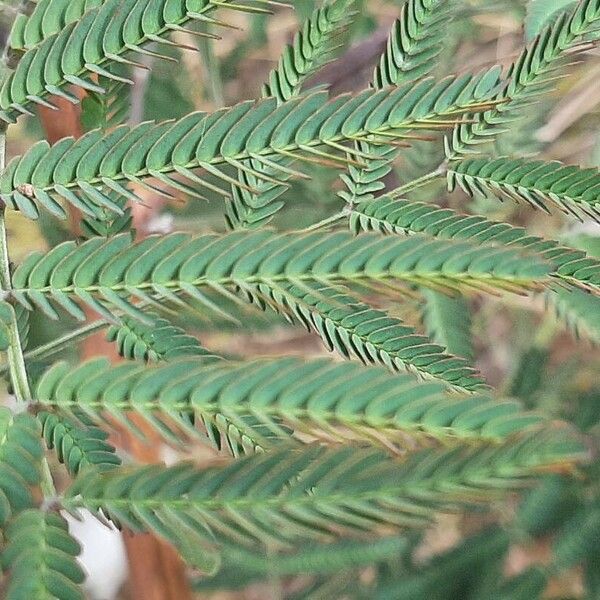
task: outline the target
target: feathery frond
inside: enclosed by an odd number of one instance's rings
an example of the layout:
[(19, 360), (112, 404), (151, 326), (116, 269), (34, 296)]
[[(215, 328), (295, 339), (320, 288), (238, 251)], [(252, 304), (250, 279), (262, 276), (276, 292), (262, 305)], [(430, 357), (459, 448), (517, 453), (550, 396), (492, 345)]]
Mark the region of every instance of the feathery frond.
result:
[(330, 60), (339, 42), (339, 36), (351, 22), (354, 15), (352, 9), (355, 0), (328, 0), (324, 6), (315, 10), (310, 17), (304, 24), (302, 30), (296, 34), (292, 44), (286, 46), (276, 68), (271, 71), (268, 80), (263, 89), (263, 97), (275, 97), (282, 103), (298, 95), (301, 91), (302, 85), (309, 77)]
[[(64, 363), (59, 363), (47, 371), (38, 384), (36, 397), (40, 403), (70, 413), (81, 409), (94, 420), (113, 414), (126, 421), (128, 411), (137, 412), (167, 436), (176, 437), (170, 433), (169, 424), (173, 423), (194, 436), (202, 433), (190, 427), (189, 415), (196, 415), (204, 424), (211, 423), (218, 427), (222, 418), (241, 431), (248, 429), (253, 432), (250, 437), (264, 448), (274, 444), (262, 433), (281, 439), (289, 439), (291, 431), (332, 440), (355, 439), (403, 444), (426, 443), (431, 439), (474, 441), (496, 440), (539, 423), (539, 416), (521, 411), (517, 402), (491, 400), (488, 396), (448, 394), (445, 385), (438, 383), (420, 383), (405, 375), (392, 374), (381, 368), (364, 368), (352, 363), (337, 364), (322, 360), (306, 362), (291, 358), (240, 363), (220, 363), (206, 365), (202, 360), (182, 359), (168, 365), (151, 368), (130, 364), (112, 368), (102, 361), (91, 361), (73, 369)], [(255, 418), (255, 428), (249, 418)]]
[[(407, 0), (402, 8), (400, 17), (393, 26), (388, 41), (387, 49), (375, 71), (372, 84), (375, 89), (383, 89), (387, 86), (409, 84), (419, 88), (418, 80), (431, 74), (436, 65), (435, 59), (444, 46), (444, 33), (456, 7), (456, 0)], [(385, 187), (382, 179), (391, 172), (392, 164), (399, 154), (399, 148), (389, 145), (373, 145), (363, 140), (355, 144), (357, 150), (363, 154), (364, 166), (349, 164), (347, 172), (341, 176), (347, 189), (339, 192), (339, 196), (349, 205), (370, 200)], [(491, 69), (487, 75), (493, 80), (497, 81), (501, 72), (497, 69)]]
[(183, 293), (206, 303), (207, 299), (199, 290), (204, 286), (223, 292), (226, 286), (244, 287), (254, 284), (302, 283), (352, 281), (358, 283), (396, 281), (427, 286), (449, 291), (468, 290), (495, 293), (506, 291), (518, 293), (536, 289), (548, 283), (549, 265), (532, 255), (520, 253), (513, 249), (477, 246), (468, 243), (415, 237), (403, 240), (366, 234), (358, 237), (345, 233), (278, 234), (266, 231), (253, 233), (238, 232), (225, 235), (192, 236), (181, 233), (149, 238), (132, 245), (130, 235), (120, 235), (110, 239), (94, 238), (81, 244), (66, 242), (45, 253), (33, 254), (14, 271), (12, 296), (26, 307), (37, 306), (53, 319), (59, 317), (50, 300), (56, 302), (76, 318), (83, 319), (84, 315), (75, 300), (91, 307), (110, 320), (116, 317), (106, 307), (111, 306), (143, 320), (147, 318), (126, 298), (132, 295), (149, 302)]
[[(244, 161), (251, 159), (272, 167), (271, 156), (312, 160), (311, 156), (336, 162), (347, 160), (333, 155), (350, 149), (342, 143), (364, 140), (374, 144), (387, 144), (413, 128), (438, 129), (464, 113), (485, 109), (497, 85), (498, 73), (494, 70), (474, 76), (449, 77), (436, 84), (428, 78), (415, 86), (409, 84), (379, 91), (367, 90), (355, 96), (345, 95), (330, 100), (327, 93), (319, 92), (291, 100), (279, 106), (275, 98), (246, 102), (209, 114), (197, 111), (179, 120), (154, 124), (146, 122), (135, 127), (121, 126), (106, 134), (94, 129), (76, 141), (67, 137), (51, 147), (45, 142), (38, 142), (26, 154), (11, 161), (0, 178), (0, 196), (9, 207), (20, 210), (28, 217), (36, 218), (39, 205), (59, 215), (65, 213), (54, 198), (61, 198), (94, 217), (101, 207), (120, 213), (122, 209), (97, 188), (105, 187), (131, 199), (132, 193), (124, 186), (131, 180), (143, 185), (148, 177), (198, 196), (198, 192), (169, 175), (174, 172), (200, 186), (206, 183), (206, 176), (190, 170), (199, 167), (231, 184), (236, 182), (216, 165), (227, 164), (243, 170)], [(256, 178), (261, 179), (260, 172), (253, 172)]]
[(506, 198), (519, 202), (525, 202), (531, 206), (549, 212), (548, 205), (556, 206), (565, 213), (574, 215), (581, 220), (583, 215), (600, 222), (600, 170), (592, 168), (585, 169), (575, 166), (567, 166), (559, 162), (549, 162), (521, 159), (498, 158), (494, 159), (483, 158), (467, 160), (451, 164), (448, 170), (448, 184), (450, 192), (458, 185), (469, 195), (495, 196), (502, 200)]
[(12, 415), (11, 411), (4, 407), (0, 407), (0, 524), (5, 525), (11, 517), (28, 508), (33, 507), (34, 503), (31, 487), (40, 483), (40, 467), (42, 455), (42, 451), (39, 439), (39, 428), (34, 418), (29, 414)]
[(374, 86), (380, 89), (390, 85), (400, 85), (408, 81), (413, 82), (430, 74), (443, 47), (442, 39), (456, 7), (455, 0), (409, 0), (402, 6), (400, 18), (395, 21), (389, 37), (386, 51), (382, 57), (373, 77)]
[[(279, 105), (299, 95), (306, 80), (328, 62), (340, 36), (350, 22), (353, 15), (352, 8), (355, 0), (332, 0), (314, 11), (304, 24), (303, 30), (296, 35), (292, 44), (286, 47), (276, 68), (270, 72), (267, 84), (263, 85), (263, 98), (275, 97)], [(252, 160), (244, 161), (244, 169), (238, 169), (238, 182), (231, 185), (231, 199), (227, 204), (227, 222), (232, 229), (253, 228), (265, 225), (285, 204), (279, 197), (288, 189), (287, 181), (293, 174), (293, 159), (284, 156), (271, 159), (268, 163)]]
[[(217, 574), (211, 578), (201, 577), (194, 581), (194, 589), (199, 592), (208, 593), (214, 590), (239, 589), (253, 582), (297, 575), (324, 575), (331, 576), (350, 571), (355, 572), (361, 568), (385, 561), (391, 563), (399, 560), (411, 549), (407, 536), (394, 535), (384, 537), (380, 539), (348, 540), (324, 544), (310, 544), (293, 553), (259, 553), (229, 546), (221, 553), (221, 565)], [(332, 592), (338, 594), (339, 586)]]
[(524, 228), (516, 227), (506, 223), (492, 221), (478, 215), (465, 215), (448, 208), (441, 208), (426, 203), (397, 200), (386, 196), (369, 203), (358, 205), (350, 216), (351, 227), (355, 232), (375, 230), (387, 233), (417, 233), (443, 239), (465, 240), (475, 244), (497, 244), (501, 247), (522, 248), (539, 256), (553, 265), (552, 277), (564, 283), (600, 294), (600, 261), (587, 255), (582, 251), (563, 246), (558, 242), (530, 235)]
[(57, 513), (38, 510), (26, 510), (10, 523), (6, 531), (7, 544), (0, 556), (3, 568), (10, 573), (8, 587), (6, 591), (6, 600), (22, 600), (26, 598), (40, 600), (84, 600), (84, 594), (80, 586), (86, 577), (76, 561), (81, 549), (78, 543), (69, 535), (67, 522)]
[(322, 339), (330, 351), (335, 351), (347, 358), (355, 356), (365, 364), (380, 363), (394, 371), (405, 368), (425, 379), (443, 380), (458, 390), (473, 391), (487, 387), (474, 368), (464, 360), (446, 353), (443, 347), (435, 344), (399, 319), (359, 301), (342, 291), (321, 285), (297, 287), (293, 285), (278, 285), (271, 288), (260, 284), (255, 292), (246, 290), (258, 305), (269, 304), (273, 309), (299, 321), (308, 329), (316, 332)]
[(219, 358), (204, 348), (198, 339), (186, 333), (182, 328), (172, 325), (168, 320), (152, 315), (147, 316), (152, 319), (152, 323), (148, 324), (129, 318), (124, 318), (121, 325), (110, 327), (107, 333), (107, 339), (117, 344), (119, 354), (125, 358), (148, 362), (169, 361), (179, 357), (194, 356), (202, 357), (208, 363)]
[(64, 463), (70, 475), (75, 476), (82, 470), (90, 466), (101, 471), (107, 470), (119, 465), (121, 461), (115, 452), (115, 448), (107, 442), (108, 435), (100, 429), (92, 425), (83, 425), (63, 415), (57, 415), (46, 411), (42, 411), (36, 415), (42, 426), (42, 434), (49, 449), (54, 449), (60, 462)]
[(476, 600), (480, 595), (477, 588), (482, 579), (492, 578), (497, 587), (493, 590), (495, 599), (501, 576), (500, 565), (509, 548), (509, 537), (505, 531), (497, 527), (489, 527), (480, 532), (469, 536), (459, 544), (442, 553), (429, 558), (426, 562), (410, 559), (385, 575), (370, 595), (376, 600), (446, 600), (449, 595)]
[[(150, 3), (139, 0), (107, 0), (100, 5), (81, 12), (84, 2), (76, 0), (71, 11), (66, 6), (62, 23), (60, 7), (46, 6), (51, 23), (48, 27), (57, 31), (45, 38), (43, 23), (46, 11), (32, 20), (32, 29), (38, 29), (37, 43), (23, 55), (16, 68), (4, 82), (0, 90), (0, 120), (12, 122), (22, 113), (31, 114), (31, 106), (37, 104), (53, 107), (47, 99), (49, 95), (59, 95), (74, 103), (79, 101), (77, 97), (64, 89), (72, 84), (102, 94), (105, 90), (93, 80), (98, 75), (122, 81), (120, 77), (110, 71), (110, 66), (116, 63), (136, 64), (125, 56), (131, 53), (149, 54), (162, 57), (159, 53), (148, 50), (146, 46), (155, 42), (164, 43), (164, 37), (174, 30), (181, 30), (186, 23), (196, 20), (205, 23), (220, 24), (209, 15), (217, 8), (226, 7), (235, 10), (264, 11), (268, 0), (246, 0), (245, 6), (230, 0), (159, 0)], [(15, 33), (16, 44), (19, 36)]]
[(600, 298), (588, 294), (581, 290), (575, 289), (571, 290), (560, 290), (556, 293), (546, 295), (547, 304), (549, 309), (554, 311), (557, 316), (577, 338), (582, 337), (600, 344)]
[(225, 551), (224, 556), (231, 568), (245, 570), (255, 576), (261, 576), (265, 578), (271, 576), (287, 576), (295, 574), (334, 573), (344, 570), (357, 568), (385, 560), (391, 560), (399, 558), (407, 549), (409, 545), (408, 538), (399, 536), (390, 536), (377, 540), (348, 541), (319, 545), (309, 546), (294, 554), (273, 555), (269, 556), (258, 554), (241, 549), (229, 548)]
[(533, 102), (550, 87), (557, 77), (557, 69), (573, 60), (572, 53), (586, 40), (586, 36), (598, 31), (600, 27), (600, 0), (580, 0), (573, 9), (560, 15), (552, 24), (545, 28), (521, 54), (511, 67), (507, 77), (507, 84), (496, 98), (498, 104), (491, 110), (475, 117), (475, 123), (467, 123), (457, 126), (448, 142), (447, 154), (450, 159), (457, 159), (464, 155), (476, 151), (471, 147), (492, 139), (518, 117), (519, 111)]
[(377, 524), (400, 527), (417, 527), (426, 525), (437, 511), (453, 511), (466, 504), (481, 503), (497, 496), (500, 491), (518, 488), (542, 470), (562, 469), (583, 457), (580, 443), (554, 432), (527, 436), (509, 443), (470, 450), (427, 450), (402, 460), (391, 460), (379, 451), (346, 448), (334, 450), (312, 447), (297, 451), (284, 450), (245, 458), (225, 467), (200, 470), (192, 465), (184, 464), (169, 468), (147, 467), (111, 474), (87, 473), (67, 493), (63, 503), (70, 510), (81, 508), (108, 513), (122, 525), (135, 530), (154, 530), (176, 543), (189, 537), (189, 530), (208, 543), (231, 541), (238, 545), (264, 544), (272, 550), (303, 540), (328, 539), (333, 535), (370, 533)]

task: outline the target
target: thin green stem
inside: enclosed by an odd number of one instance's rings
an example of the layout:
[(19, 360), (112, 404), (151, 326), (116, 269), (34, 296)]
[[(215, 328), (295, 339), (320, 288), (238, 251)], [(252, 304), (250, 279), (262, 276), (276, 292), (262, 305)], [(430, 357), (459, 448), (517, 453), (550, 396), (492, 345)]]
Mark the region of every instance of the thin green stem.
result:
[[(59, 352), (69, 345), (78, 342), (92, 334), (103, 329), (109, 325), (109, 321), (99, 320), (82, 327), (61, 337), (39, 346), (23, 354), (26, 361), (34, 359), (47, 357)], [(8, 367), (0, 366), (0, 374), (5, 373)]]
[(447, 165), (445, 161), (436, 169), (395, 189), (389, 193), (393, 197), (397, 197), (417, 189), (426, 185), (432, 181), (446, 174), (447, 170)]
[(343, 209), (343, 210), (325, 219), (307, 227), (301, 231), (307, 232), (314, 231), (322, 228), (348, 217), (350, 213), (348, 209)]
[[(17, 321), (15, 313), (11, 310), (11, 318), (8, 327), (10, 345), (7, 351), (8, 364), (12, 386), (17, 399), (23, 402), (31, 400), (31, 394)], [(12, 287), (10, 269), (10, 264), (5, 217), (5, 209), (3, 205), (0, 210), (0, 286), (4, 295), (8, 295)], [(6, 150), (6, 128), (0, 128), (0, 172), (4, 171)]]
[(41, 490), (46, 500), (51, 500), (56, 498), (57, 493), (53, 478), (48, 461), (46, 457), (42, 458), (42, 470), (41, 468), (42, 479), (40, 484)]
[[(76, 343), (97, 332), (107, 327), (111, 324), (108, 320), (100, 319), (81, 327), (49, 342), (24, 353), (24, 357), (26, 361), (50, 356), (62, 350), (69, 345)], [(0, 366), (0, 376), (8, 370), (8, 366)], [(137, 307), (143, 307), (147, 304), (142, 302)]]
[(217, 58), (214, 53), (213, 44), (213, 39), (201, 37), (198, 42), (198, 46), (204, 63), (204, 69), (207, 85), (208, 99), (214, 104), (215, 108), (219, 108), (225, 105), (222, 78), (221, 80), (220, 66)]

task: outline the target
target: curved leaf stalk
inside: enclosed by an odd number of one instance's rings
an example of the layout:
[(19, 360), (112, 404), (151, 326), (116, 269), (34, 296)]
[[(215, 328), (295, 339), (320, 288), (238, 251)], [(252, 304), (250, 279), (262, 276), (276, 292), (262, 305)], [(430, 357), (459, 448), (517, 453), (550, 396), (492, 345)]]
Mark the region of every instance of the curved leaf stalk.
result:
[[(22, 402), (31, 400), (31, 394), (26, 366), (24, 361), (18, 321), (14, 310), (11, 306), (7, 305), (8, 320), (5, 321), (8, 345), (6, 349), (12, 386), (17, 399)], [(9, 296), (12, 288), (5, 217), (5, 209), (3, 205), (0, 209), (0, 287), (4, 297)], [(5, 127), (0, 127), (0, 172), (3, 172), (5, 167), (6, 137)]]
[[(299, 321), (308, 329), (317, 333), (330, 351), (334, 350), (345, 358), (356, 357), (366, 364), (380, 363), (395, 371), (404, 368), (424, 379), (442, 380), (454, 389), (471, 392), (488, 388), (484, 380), (466, 361), (446, 353), (444, 349), (398, 319), (382, 311), (374, 309), (350, 296), (343, 290), (318, 285), (298, 287), (291, 285), (279, 285), (272, 287), (259, 285), (246, 290), (256, 303), (263, 307), (267, 304), (275, 310)], [(457, 354), (456, 350), (451, 349), (452, 354)]]

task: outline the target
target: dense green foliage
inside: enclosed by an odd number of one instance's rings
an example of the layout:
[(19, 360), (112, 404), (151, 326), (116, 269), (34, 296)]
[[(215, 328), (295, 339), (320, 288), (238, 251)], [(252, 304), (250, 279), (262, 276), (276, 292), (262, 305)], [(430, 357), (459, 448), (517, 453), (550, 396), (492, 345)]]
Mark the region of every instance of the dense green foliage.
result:
[[(541, 599), (550, 577), (582, 565), (590, 598), (598, 594), (600, 514), (598, 466), (589, 459), (597, 451), (600, 387), (545, 403), (553, 393), (546, 381), (548, 321), (552, 314), (581, 335), (600, 341), (600, 252), (559, 235), (545, 237), (480, 210), (477, 201), (511, 201), (549, 213), (591, 222), (600, 220), (600, 171), (548, 160), (499, 155), (492, 142), (518, 129), (518, 121), (600, 34), (600, 0), (557, 3), (546, 16), (532, 0), (526, 29), (531, 40), (507, 70), (498, 65), (453, 75), (447, 52), (452, 24), (466, 7), (461, 0), (398, 0), (398, 16), (368, 88), (341, 96), (311, 86), (311, 77), (335, 57), (363, 6), (356, 0), (328, 0), (315, 6), (262, 87), (262, 97), (158, 122), (122, 123), (130, 108), (127, 88), (144, 59), (172, 59), (192, 30), (205, 42), (242, 12), (258, 21), (283, 8), (266, 0), (38, 0), (14, 18), (0, 94), (0, 337), (1, 369), (15, 402), (0, 408), (0, 559), (7, 599), (80, 599), (84, 574), (75, 560), (80, 550), (60, 512), (88, 511), (120, 528), (158, 534), (173, 544), (191, 568), (198, 590), (218, 589), (309, 575), (293, 593), (282, 587), (279, 597), (412, 599), (453, 598)], [(252, 327), (252, 310), (312, 331), (337, 359), (289, 357), (246, 359), (212, 350), (193, 334), (196, 322), (235, 322), (239, 335)], [(546, 309), (545, 321), (525, 320), (535, 332), (506, 382), (495, 390), (475, 365), (478, 355), (471, 333), (474, 300)], [(53, 109), (57, 96), (77, 105), (83, 88), (83, 137), (39, 142), (5, 161), (5, 130), (40, 106)], [(186, 231), (136, 237), (130, 209), (151, 194), (169, 202), (177, 197), (216, 200), (222, 225), (192, 222)], [(142, 437), (149, 431), (179, 451), (203, 442), (228, 459), (208, 466), (185, 460), (168, 467), (139, 465), (117, 451), (109, 434), (124, 430)], [(75, 218), (79, 234), (12, 264), (4, 217), (16, 210), (31, 225)], [(484, 512), (503, 515), (504, 527), (486, 525), (452, 549), (423, 562), (416, 557), (425, 531), (442, 515)], [(311, 224), (304, 229), (284, 224), (299, 182), (317, 178), (317, 168), (342, 171), (328, 203), (303, 191)], [(550, 561), (506, 578), (501, 566), (511, 544), (554, 532)], [(50, 360), (52, 356), (100, 329), (123, 360), (115, 365), (107, 358)], [(388, 182), (397, 162), (428, 143), (434, 150), (419, 157), (430, 168), (397, 186)], [(29, 349), (33, 320), (64, 322), (72, 331)], [(438, 202), (435, 182), (462, 196), (462, 210)], [(70, 483), (57, 488), (54, 468), (62, 468)], [(517, 512), (508, 507), (516, 492), (526, 496)]]

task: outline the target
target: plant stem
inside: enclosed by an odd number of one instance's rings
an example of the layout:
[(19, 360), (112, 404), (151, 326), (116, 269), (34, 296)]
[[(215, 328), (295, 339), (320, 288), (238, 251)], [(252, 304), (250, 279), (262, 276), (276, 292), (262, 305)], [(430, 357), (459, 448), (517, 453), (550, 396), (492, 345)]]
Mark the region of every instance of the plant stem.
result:
[(56, 488), (54, 484), (54, 481), (47, 458), (45, 456), (42, 460), (41, 470), (42, 474), (42, 479), (40, 484), (41, 490), (43, 494), (45, 500), (50, 500), (55, 499), (57, 495)]
[[(30, 360), (50, 356), (60, 351), (70, 344), (76, 343), (112, 324), (108, 320), (100, 319), (81, 327), (49, 342), (24, 353), (24, 360)], [(0, 375), (7, 371), (7, 366), (0, 366)], [(145, 306), (146, 302), (140, 302), (139, 307)]]
[(207, 86), (208, 98), (214, 106), (215, 110), (225, 105), (224, 95), (219, 63), (214, 53), (213, 44), (213, 40), (206, 37), (201, 37), (198, 41), (198, 45), (204, 64), (204, 72)]
[[(107, 327), (110, 323), (104, 320), (98, 320), (73, 331), (68, 333), (45, 344), (24, 353), (24, 358), (26, 361), (38, 358), (47, 357), (60, 351), (68, 345), (74, 343), (78, 342), (92, 334)], [(0, 367), (0, 374), (4, 373), (8, 367)]]
[(314, 231), (322, 228), (348, 217), (350, 213), (348, 209), (345, 209), (323, 220), (305, 228), (301, 231), (307, 232)]
[[(16, 317), (15, 313), (11, 310), (11, 319), (8, 325), (10, 346), (7, 351), (7, 355), (11, 381), (15, 396), (20, 401), (31, 401), (31, 394)], [(4, 294), (9, 293), (12, 286), (11, 282), (10, 265), (5, 218), (5, 206), (0, 207), (0, 286)], [(4, 170), (5, 164), (6, 142), (6, 127), (0, 127), (0, 173)]]
[(441, 176), (445, 175), (447, 171), (447, 165), (445, 161), (435, 170), (409, 182), (401, 186), (390, 192), (390, 196), (396, 197), (424, 186)]

